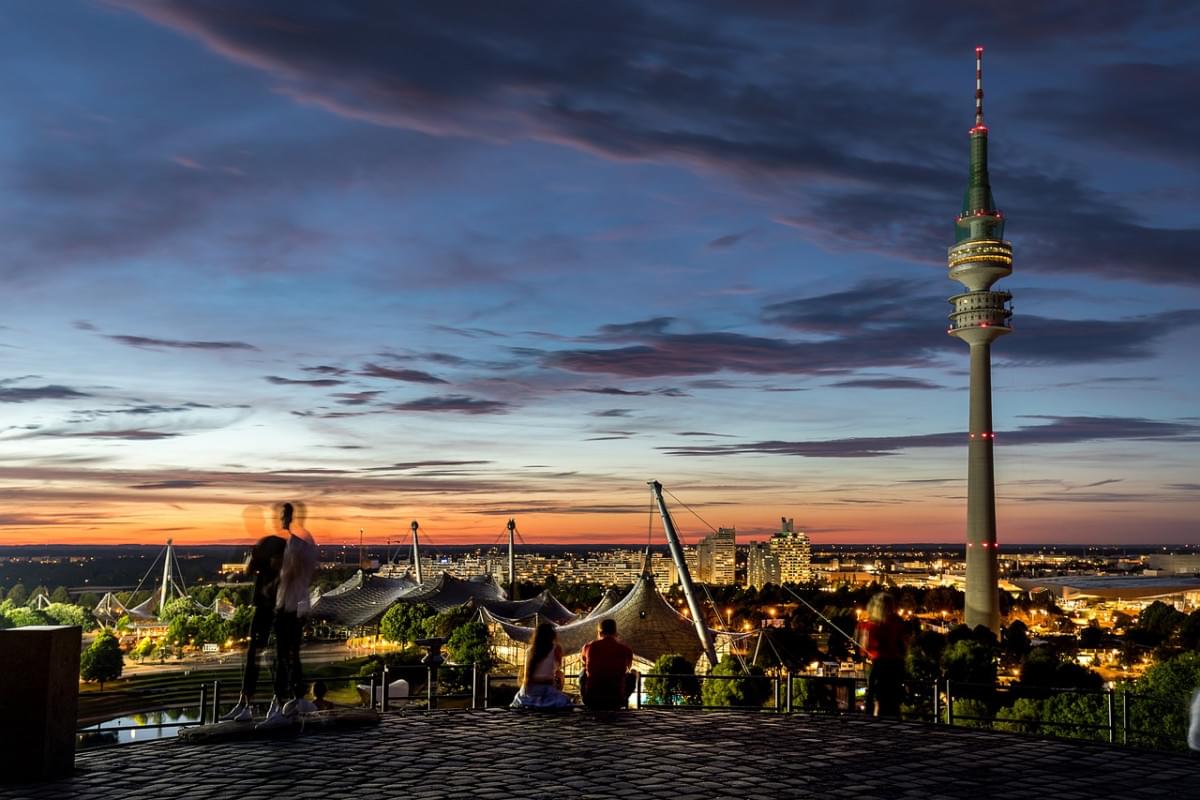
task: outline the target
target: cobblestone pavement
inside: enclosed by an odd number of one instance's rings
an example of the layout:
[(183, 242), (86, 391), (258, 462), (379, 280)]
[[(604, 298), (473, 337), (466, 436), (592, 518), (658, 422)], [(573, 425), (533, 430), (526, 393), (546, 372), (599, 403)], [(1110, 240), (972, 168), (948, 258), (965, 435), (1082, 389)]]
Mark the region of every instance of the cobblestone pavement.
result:
[(597, 798), (670, 798), (674, 800), (785, 798), (997, 798), (1181, 798), (1196, 790), (1200, 757), (1046, 740), (1012, 734), (850, 718), (715, 712), (638, 711), (600, 717), (584, 712), (550, 715), (491, 710), (475, 711), (407, 712), (388, 716), (380, 725), (341, 732), (309, 733), (287, 740), (191, 744), (167, 740), (80, 753), (74, 777), (53, 783), (0, 786), (0, 797), (51, 800), (206, 798), (313, 800), (396, 798), (423, 800), (434, 798), (589, 800)]

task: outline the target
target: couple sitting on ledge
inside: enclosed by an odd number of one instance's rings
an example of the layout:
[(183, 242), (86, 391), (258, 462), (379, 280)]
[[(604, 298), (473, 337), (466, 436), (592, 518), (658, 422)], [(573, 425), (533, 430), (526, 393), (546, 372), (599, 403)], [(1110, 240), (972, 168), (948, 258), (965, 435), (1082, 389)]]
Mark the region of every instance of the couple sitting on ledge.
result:
[[(631, 670), (633, 651), (618, 638), (615, 619), (607, 618), (599, 623), (599, 637), (585, 645), (582, 651), (583, 666), (580, 678), (580, 693), (583, 704), (592, 710), (613, 710), (627, 707), (629, 696), (636, 687), (636, 672)], [(536, 629), (533, 640), (527, 652), (522, 685), (512, 703), (512, 708), (567, 708), (573, 705), (573, 699), (563, 692), (562, 649), (558, 644), (554, 624), (542, 623)]]

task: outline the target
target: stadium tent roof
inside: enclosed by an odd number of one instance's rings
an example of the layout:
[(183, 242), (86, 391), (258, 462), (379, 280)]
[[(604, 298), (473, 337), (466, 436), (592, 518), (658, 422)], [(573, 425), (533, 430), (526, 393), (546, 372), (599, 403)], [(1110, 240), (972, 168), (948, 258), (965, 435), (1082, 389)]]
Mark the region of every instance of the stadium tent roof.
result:
[(615, 589), (611, 587), (605, 590), (600, 600), (597, 604), (584, 618), (594, 618), (604, 614), (621, 600), (622, 595)]
[(443, 571), (434, 581), (423, 584), (406, 593), (399, 599), (405, 602), (424, 603), (440, 612), (461, 606), (470, 601), (475, 601), (481, 605), (491, 602), (503, 601), (507, 600), (507, 595), (490, 574), (461, 579)]
[[(616, 621), (619, 638), (632, 648), (636, 656), (651, 662), (666, 654), (677, 653), (694, 662), (699, 658), (703, 649), (692, 622), (677, 612), (656, 590), (653, 575), (643, 574), (625, 597), (599, 614), (594, 611), (586, 617), (557, 627), (558, 642), (567, 655), (578, 653), (586, 643), (596, 638), (598, 621), (602, 618), (611, 618)], [(485, 609), (481, 612), (487, 624), (496, 626), (513, 641), (527, 644), (532, 640), (534, 628), (514, 624), (496, 617)]]
[(352, 577), (332, 590), (319, 596), (312, 606), (311, 615), (313, 619), (337, 626), (354, 627), (376, 622), (386, 611), (406, 593), (419, 587), (410, 577), (390, 578), (364, 574), (361, 570)]
[(485, 600), (477, 599), (473, 601), (476, 606), (487, 609), (493, 617), (510, 622), (522, 622), (532, 620), (536, 622), (549, 621), (557, 625), (564, 625), (577, 620), (578, 616), (569, 610), (546, 589), (533, 598), (518, 601), (508, 600)]

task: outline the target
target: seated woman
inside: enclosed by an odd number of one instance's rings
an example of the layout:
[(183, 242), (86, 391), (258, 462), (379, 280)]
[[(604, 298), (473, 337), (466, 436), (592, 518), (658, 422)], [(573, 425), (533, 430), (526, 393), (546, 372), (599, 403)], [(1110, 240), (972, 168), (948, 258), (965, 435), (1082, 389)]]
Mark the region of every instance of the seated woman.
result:
[(563, 678), (561, 667), (563, 652), (557, 641), (555, 626), (551, 623), (545, 622), (538, 625), (532, 642), (527, 652), (522, 685), (511, 704), (511, 708), (541, 708), (546, 709), (571, 707), (572, 699), (562, 692)]

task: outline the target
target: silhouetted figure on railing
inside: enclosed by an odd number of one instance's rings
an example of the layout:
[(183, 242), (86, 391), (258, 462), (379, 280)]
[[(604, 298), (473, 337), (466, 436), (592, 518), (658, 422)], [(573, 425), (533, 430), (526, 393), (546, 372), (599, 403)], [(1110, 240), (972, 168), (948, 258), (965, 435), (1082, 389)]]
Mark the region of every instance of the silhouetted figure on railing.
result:
[[(259, 653), (267, 647), (274, 623), (279, 576), (288, 539), (278, 535), (268, 535), (259, 539), (253, 547), (245, 573), (255, 581), (252, 599), (253, 615), (250, 627), (248, 648), (239, 698), (233, 708), (220, 718), (225, 721), (250, 722), (253, 718), (252, 705), (259, 675)], [(262, 510), (258, 506), (245, 508), (243, 516), (247, 530), (252, 532), (263, 529)]]
[(599, 638), (585, 645), (582, 651), (583, 669), (580, 679), (581, 696), (584, 704), (594, 710), (613, 710), (627, 707), (629, 695), (635, 690), (637, 674), (631, 670), (634, 651), (617, 637), (617, 628), (615, 620), (606, 617), (599, 624)]
[(896, 611), (896, 603), (891, 594), (878, 593), (868, 603), (867, 618), (858, 624), (857, 635), (858, 642), (871, 660), (866, 699), (868, 712), (876, 716), (888, 716), (899, 717), (904, 693), (905, 659), (909, 636), (907, 627)]
[(572, 705), (571, 698), (562, 692), (564, 680), (562, 669), (563, 652), (557, 641), (555, 626), (548, 621), (537, 625), (533, 639), (527, 651), (521, 687), (511, 704), (512, 708), (566, 708)]

